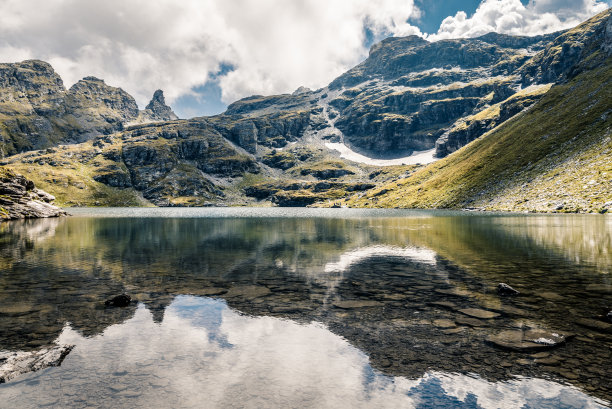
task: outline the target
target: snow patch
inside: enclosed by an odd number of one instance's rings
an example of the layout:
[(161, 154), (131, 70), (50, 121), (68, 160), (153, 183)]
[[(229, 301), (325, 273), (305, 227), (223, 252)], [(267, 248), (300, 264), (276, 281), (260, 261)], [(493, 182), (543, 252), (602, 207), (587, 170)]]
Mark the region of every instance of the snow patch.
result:
[(340, 153), (340, 157), (351, 161), (376, 166), (412, 165), (417, 164), (428, 164), (434, 162), (439, 158), (434, 158), (435, 152), (435, 148), (430, 150), (422, 151), (415, 151), (412, 155), (404, 157), (392, 159), (374, 159), (358, 153), (354, 151), (342, 143), (325, 143), (325, 146), (329, 149), (337, 151)]

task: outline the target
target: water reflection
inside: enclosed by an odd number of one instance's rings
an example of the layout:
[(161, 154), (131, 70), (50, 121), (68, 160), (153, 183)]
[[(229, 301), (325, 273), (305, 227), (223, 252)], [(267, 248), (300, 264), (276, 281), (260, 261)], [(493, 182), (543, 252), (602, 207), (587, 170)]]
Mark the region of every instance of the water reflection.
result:
[[(324, 406), (343, 401), (379, 406), (398, 404), (460, 406), (499, 402), (536, 407), (550, 398), (560, 406), (580, 407), (611, 398), (612, 327), (603, 317), (612, 307), (609, 217), (559, 216), (479, 216), (424, 212), (350, 212), (347, 218), (337, 218), (343, 213), (265, 209), (260, 219), (256, 210), (165, 210), (161, 218), (158, 210), (129, 210), (133, 217), (118, 218), (111, 208), (104, 217), (87, 216), (0, 224), (0, 349), (31, 350), (59, 340), (78, 344), (61, 369), (52, 369), (0, 388), (0, 399), (7, 391), (40, 389), (59, 373), (72, 377), (58, 399), (101, 384), (107, 366), (118, 373), (128, 372), (117, 383), (143, 380), (145, 371), (116, 369), (140, 357), (163, 369), (156, 373), (164, 393), (185, 399), (185, 407), (195, 403), (186, 391), (195, 384), (174, 373), (179, 368), (203, 381), (196, 387), (224, 400), (228, 394), (244, 397), (247, 379), (254, 386), (248, 393), (253, 402), (299, 399), (303, 405)], [(487, 341), (501, 331), (529, 328), (574, 334), (567, 344), (551, 351), (523, 352), (499, 350)], [(105, 309), (102, 301), (125, 290), (141, 303), (124, 309)], [(519, 297), (500, 298), (494, 287), (503, 280), (522, 292)], [(286, 386), (290, 393), (264, 388), (274, 382), (294, 382)], [(302, 377), (312, 373), (324, 380), (318, 387)], [(302, 381), (307, 391), (292, 390)], [(218, 356), (230, 357), (237, 361), (218, 361)], [(111, 394), (107, 398), (117, 399), (124, 390)], [(147, 403), (143, 390), (137, 401)], [(33, 379), (46, 381), (30, 386)]]
[(416, 380), (385, 376), (370, 366), (366, 355), (321, 325), (314, 323), (304, 325), (271, 317), (249, 317), (232, 310), (222, 301), (203, 298), (180, 296), (168, 307), (162, 324), (155, 324), (145, 308), (140, 307), (126, 324), (110, 326), (99, 336), (86, 338), (66, 325), (58, 341), (79, 345), (61, 367), (26, 376), (3, 387), (2, 396), (17, 407), (23, 408), (47, 406), (68, 407), (214, 407), (235, 408), (296, 407), (372, 407), (383, 408), (480, 407), (485, 408), (508, 407), (552, 407), (597, 408), (603, 405), (575, 388), (540, 379), (518, 379), (507, 382), (488, 382), (474, 375), (447, 374), (433, 371)]

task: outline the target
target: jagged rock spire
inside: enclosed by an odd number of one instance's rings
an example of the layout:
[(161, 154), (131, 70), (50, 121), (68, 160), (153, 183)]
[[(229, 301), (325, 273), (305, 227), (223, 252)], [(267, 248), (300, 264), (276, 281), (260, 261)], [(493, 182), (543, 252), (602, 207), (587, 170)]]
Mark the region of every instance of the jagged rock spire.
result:
[(162, 90), (157, 89), (154, 93), (153, 97), (149, 103), (146, 107), (145, 110), (151, 111), (151, 118), (157, 120), (161, 120), (165, 121), (178, 119), (178, 117), (172, 110), (165, 102), (165, 98)]

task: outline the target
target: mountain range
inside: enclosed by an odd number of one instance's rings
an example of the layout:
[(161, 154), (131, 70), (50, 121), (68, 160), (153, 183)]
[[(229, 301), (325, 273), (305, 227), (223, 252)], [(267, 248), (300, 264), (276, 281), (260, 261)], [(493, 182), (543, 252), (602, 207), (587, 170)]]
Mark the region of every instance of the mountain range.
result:
[(165, 102), (162, 91), (156, 91), (150, 103), (141, 111), (131, 95), (94, 77), (86, 77), (68, 89), (49, 64), (35, 60), (0, 65), (0, 145), (3, 167), (26, 176), (65, 206), (177, 206), (246, 205), (453, 208), (522, 211), (604, 212), (612, 208), (611, 66), (612, 46), (612, 8), (572, 29), (536, 37), (521, 37), (492, 33), (476, 38), (430, 42), (415, 36), (386, 39), (372, 46), (368, 58), (318, 91), (300, 87), (292, 94), (248, 97), (230, 104), (224, 114), (180, 120)]

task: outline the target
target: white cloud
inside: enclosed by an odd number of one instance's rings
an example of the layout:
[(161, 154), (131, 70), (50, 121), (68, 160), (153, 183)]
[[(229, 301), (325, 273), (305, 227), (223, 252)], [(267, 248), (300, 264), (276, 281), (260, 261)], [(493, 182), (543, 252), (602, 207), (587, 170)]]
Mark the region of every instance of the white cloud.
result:
[[(379, 39), (387, 35), (423, 35), (418, 28), (407, 22), (420, 18), (421, 13), (412, 0), (299, 0), (180, 0), (0, 0), (0, 62), (14, 62), (29, 58), (37, 58), (50, 62), (69, 86), (85, 76), (92, 75), (105, 79), (108, 84), (122, 87), (136, 98), (141, 107), (147, 103), (156, 88), (163, 89), (170, 104), (183, 95), (195, 94), (194, 88), (205, 84), (223, 66), (229, 65), (235, 69), (217, 79), (222, 91), (222, 100), (228, 103), (251, 94), (270, 94), (290, 92), (302, 85), (312, 88), (322, 87), (367, 56), (365, 27)], [(444, 20), (438, 33), (428, 38), (432, 40), (454, 37), (472, 37), (491, 31), (527, 35), (549, 32), (571, 27), (607, 7), (598, 0), (534, 0), (526, 7), (518, 0), (483, 0), (475, 14), (469, 18), (462, 11)]]
[(367, 0), (306, 0), (300, 1), (268, 0), (183, 0), (179, 2), (171, 0), (93, 0), (85, 2), (77, 0), (0, 0), (0, 61), (15, 62), (27, 57), (49, 61), (69, 86), (86, 75), (96, 75), (112, 85), (120, 86), (136, 97), (141, 106), (147, 103), (155, 89), (163, 88), (169, 102), (203, 84), (225, 63), (236, 69), (220, 78), (224, 102), (231, 102), (246, 95), (290, 92), (302, 84), (312, 88), (324, 86), (335, 77), (365, 57), (367, 50), (364, 44), (366, 25), (376, 36), (420, 34), (417, 28), (407, 23), (408, 18), (418, 18), (419, 12), (412, 0), (385, 0), (374, 2)]
[(527, 6), (523, 5), (520, 0), (483, 0), (474, 14), (469, 19), (464, 11), (460, 11), (454, 16), (449, 16), (443, 21), (437, 34), (430, 36), (429, 40), (437, 40), (450, 38), (475, 37), (491, 32), (496, 32), (517, 35), (535, 35), (554, 32), (572, 27), (598, 13), (607, 9), (607, 5), (597, 0), (531, 0)]

